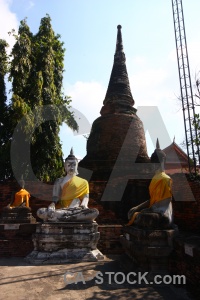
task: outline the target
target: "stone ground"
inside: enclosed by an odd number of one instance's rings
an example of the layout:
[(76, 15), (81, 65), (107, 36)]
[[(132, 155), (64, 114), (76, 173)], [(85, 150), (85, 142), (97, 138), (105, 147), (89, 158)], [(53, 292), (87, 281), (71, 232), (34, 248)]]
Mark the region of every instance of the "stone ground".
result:
[[(142, 299), (149, 300), (156, 300), (160, 299), (167, 300), (171, 299), (176, 300), (189, 300), (194, 299), (184, 286), (170, 285), (156, 285), (141, 283), (143, 284), (131, 284), (126, 281), (122, 284), (118, 284), (114, 282), (114, 275), (112, 275), (110, 284), (108, 276), (105, 272), (123, 272), (120, 265), (119, 256), (105, 257), (105, 261), (97, 262), (78, 263), (59, 265), (44, 265), (34, 266), (25, 262), (23, 258), (0, 258), (0, 299), (13, 300), (44, 300), (75, 300), (83, 299), (92, 300), (113, 300), (117, 299), (124, 300)], [(95, 277), (96, 272), (100, 272), (104, 275), (101, 278), (103, 282), (99, 284), (100, 278)], [(123, 279), (118, 274), (117, 279), (119, 282)], [(73, 283), (68, 283), (72, 280), (81, 282)], [(69, 272), (72, 274), (65, 274)], [(129, 280), (135, 280), (133, 278)], [(85, 279), (85, 285), (83, 281)]]

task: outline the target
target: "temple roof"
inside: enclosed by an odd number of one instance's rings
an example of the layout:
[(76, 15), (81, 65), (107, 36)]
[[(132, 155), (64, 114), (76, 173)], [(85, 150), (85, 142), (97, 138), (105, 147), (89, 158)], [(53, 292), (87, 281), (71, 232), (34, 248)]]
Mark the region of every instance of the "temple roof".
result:
[(137, 109), (133, 108), (134, 102), (131, 91), (126, 66), (126, 60), (125, 55), (123, 50), (123, 46), (121, 30), (122, 26), (118, 24), (117, 28), (118, 30), (117, 34), (116, 49), (114, 57), (114, 61), (112, 70), (108, 87), (106, 95), (103, 103), (104, 105), (101, 110), (102, 115), (110, 113), (135, 113)]
[(166, 155), (166, 163), (177, 163), (181, 164), (188, 165), (188, 158), (186, 153), (173, 141), (173, 143), (169, 145), (169, 146), (164, 149), (163, 150)]

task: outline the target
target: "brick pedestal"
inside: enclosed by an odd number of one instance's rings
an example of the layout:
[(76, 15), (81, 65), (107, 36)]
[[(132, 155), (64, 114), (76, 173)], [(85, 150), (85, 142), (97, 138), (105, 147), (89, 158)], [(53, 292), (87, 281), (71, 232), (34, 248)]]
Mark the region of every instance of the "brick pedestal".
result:
[(17, 207), (15, 208), (10, 209), (6, 208), (3, 208), (0, 218), (0, 223), (5, 224), (15, 224), (32, 223), (36, 223), (36, 219), (33, 216), (31, 212), (31, 209), (26, 207)]
[(98, 225), (95, 221), (93, 222), (84, 223), (82, 222), (68, 222), (48, 223), (38, 224), (36, 228), (36, 232), (33, 236), (34, 250), (26, 257), (26, 261), (35, 264), (52, 264), (85, 261), (94, 261), (103, 260), (104, 258), (101, 252), (97, 248), (97, 243), (101, 234), (98, 231)]
[(123, 234), (120, 239), (123, 246), (127, 255), (138, 265), (138, 267), (144, 271), (158, 272), (162, 271), (163, 272), (168, 272), (168, 258), (173, 249), (173, 240), (176, 235), (178, 235), (178, 228), (174, 225), (174, 229), (162, 230), (150, 230), (140, 229), (134, 226), (124, 227)]
[(32, 233), (34, 233), (35, 232), (36, 224), (0, 224), (0, 257), (24, 257), (33, 250)]

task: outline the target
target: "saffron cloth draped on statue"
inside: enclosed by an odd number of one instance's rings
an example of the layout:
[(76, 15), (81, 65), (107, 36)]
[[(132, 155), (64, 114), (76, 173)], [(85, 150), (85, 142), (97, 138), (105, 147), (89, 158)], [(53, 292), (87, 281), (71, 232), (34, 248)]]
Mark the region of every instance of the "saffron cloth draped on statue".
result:
[(155, 175), (152, 179), (149, 187), (150, 199), (150, 207), (154, 204), (167, 198), (173, 197), (172, 196), (171, 188), (172, 182), (172, 181), (170, 177), (164, 172), (160, 172), (156, 174)]
[(61, 195), (61, 199), (58, 203), (58, 207), (62, 208), (66, 208), (67, 207), (71, 204), (72, 200), (78, 198), (79, 198), (81, 202), (85, 195), (89, 193), (89, 188), (88, 183), (86, 180), (76, 176), (73, 176), (68, 182), (64, 184)]
[[(150, 207), (152, 212), (155, 210), (155, 212), (159, 211), (158, 210), (158, 206), (157, 208), (156, 203), (160, 202), (166, 199), (171, 199), (172, 195), (171, 187), (172, 183), (172, 181), (170, 177), (164, 172), (158, 172), (153, 177), (149, 186), (150, 200), (149, 209)], [(135, 212), (131, 218), (127, 225), (129, 226), (133, 224), (136, 218), (140, 212)], [(147, 212), (147, 209), (142, 210), (146, 212)], [(154, 209), (154, 205), (155, 207), (155, 209)]]
[(13, 204), (11, 204), (11, 208), (17, 207), (21, 205), (21, 204), (25, 202), (25, 206), (28, 207), (29, 207), (29, 200), (30, 196), (29, 192), (24, 189), (21, 189), (20, 191), (15, 194), (15, 196)]

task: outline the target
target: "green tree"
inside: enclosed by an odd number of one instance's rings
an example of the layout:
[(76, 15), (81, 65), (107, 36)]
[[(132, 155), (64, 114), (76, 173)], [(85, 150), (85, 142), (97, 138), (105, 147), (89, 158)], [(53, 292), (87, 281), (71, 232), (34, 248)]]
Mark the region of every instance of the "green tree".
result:
[[(193, 121), (193, 125), (196, 130), (197, 134), (194, 138), (194, 142), (196, 146), (200, 146), (200, 114), (198, 113), (196, 113)], [(195, 102), (194, 100), (195, 105), (195, 109), (199, 107), (200, 105), (200, 79), (198, 78), (199, 72), (196, 76), (195, 83), (195, 92), (194, 96)]]
[(7, 103), (5, 77), (8, 71), (8, 57), (6, 51), (6, 47), (7, 49), (8, 45), (5, 40), (0, 39), (0, 180), (3, 180), (11, 175), (11, 167), (9, 161), (9, 152), (10, 140), (9, 121), (8, 110), (9, 112), (9, 107)]
[[(17, 35), (14, 30), (12, 33), (16, 41), (12, 49), (10, 57), (11, 57), (9, 79), (12, 83), (12, 93), (11, 102), (10, 117), (11, 123), (10, 128), (12, 135), (16, 127), (23, 117), (25, 118), (26, 122), (19, 129), (27, 133), (27, 137), (34, 125), (34, 119), (32, 113), (32, 104), (29, 96), (30, 94), (30, 79), (32, 67), (32, 44), (33, 36), (28, 25), (27, 25), (26, 19), (21, 21)], [(29, 165), (25, 159), (21, 159), (21, 149), (19, 149), (19, 143), (24, 143), (27, 141), (22, 141), (18, 139), (13, 134), (12, 139), (12, 144), (14, 144), (17, 150), (15, 151), (14, 158), (12, 155), (12, 168), (15, 172), (19, 172), (19, 176), (23, 175), (26, 177), (28, 174)]]
[[(200, 103), (200, 81), (199, 77), (200, 73), (199, 71), (195, 76), (195, 82), (193, 87), (194, 94), (193, 92), (193, 97), (195, 113), (191, 120), (192, 121), (191, 134), (192, 135), (188, 140), (188, 145), (191, 146), (191, 144), (195, 145), (194, 149), (195, 151), (196, 166), (197, 165), (199, 165), (200, 161), (200, 150), (199, 152), (200, 146), (200, 113), (197, 111), (199, 111)], [(185, 139), (184, 141), (179, 145), (185, 149), (187, 148), (187, 144)], [(190, 166), (194, 166), (194, 162), (192, 158), (190, 156)], [(181, 101), (181, 97), (178, 97), (179, 101)]]
[[(65, 121), (71, 129), (77, 130), (77, 124), (69, 110), (70, 99), (64, 96), (62, 90), (62, 86), (64, 67), (64, 54), (65, 50), (59, 36), (54, 33), (49, 15), (45, 16), (47, 17), (42, 18), (38, 33), (35, 35), (32, 34), (25, 20), (21, 21), (18, 34), (19, 35), (15, 35), (16, 41), (12, 51), (12, 58), (10, 76), (13, 85), (12, 106), (13, 123), (15, 127), (23, 116), (26, 121), (26, 126), (21, 129), (27, 134), (27, 141), (29, 138), (29, 134), (36, 124), (40, 124), (36, 128), (31, 138), (31, 165), (34, 172), (38, 179), (45, 181), (52, 181), (63, 174), (63, 156), (61, 144), (59, 136), (59, 127)], [(16, 153), (15, 166), (22, 173), (29, 176), (28, 172), (29, 166), (27, 161), (21, 162)], [(43, 107), (50, 106), (50, 121), (45, 121), (46, 118)], [(37, 112), (34, 115), (33, 111)], [(19, 143), (19, 141), (14, 142)]]

